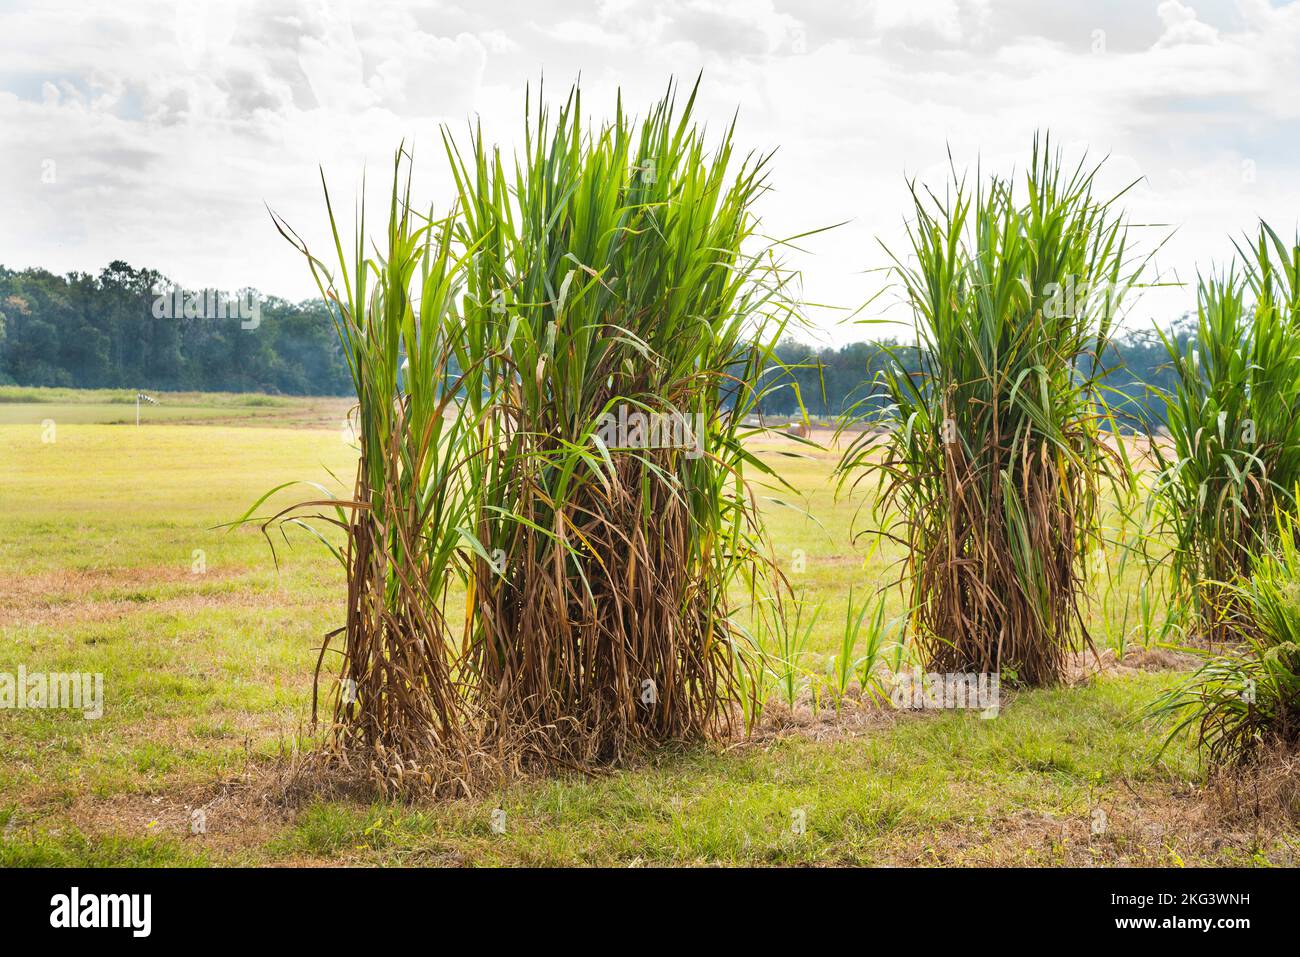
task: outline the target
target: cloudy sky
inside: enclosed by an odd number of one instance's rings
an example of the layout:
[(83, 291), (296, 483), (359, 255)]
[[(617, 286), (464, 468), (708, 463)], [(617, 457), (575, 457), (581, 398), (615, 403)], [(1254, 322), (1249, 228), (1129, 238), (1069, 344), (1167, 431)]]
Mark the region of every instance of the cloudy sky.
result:
[[(674, 75), (690, 81), (702, 70), (701, 115), (718, 127), (739, 107), (739, 135), (749, 149), (775, 150), (772, 191), (761, 209), (767, 233), (781, 236), (848, 220), (795, 255), (808, 299), (849, 311), (882, 288), (880, 241), (897, 245), (907, 210), (907, 178), (942, 184), (949, 149), (959, 165), (1023, 169), (1035, 129), (1047, 130), (1074, 155), (1108, 156), (1105, 184), (1118, 187), (1140, 179), (1125, 204), (1148, 247), (1173, 233), (1157, 260), (1162, 278), (1185, 280), (1230, 252), (1230, 240), (1264, 216), (1285, 234), (1295, 231), (1300, 208), (1300, 0), (1099, 0), (600, 0), (362, 2), (311, 0), (73, 3), (0, 1), (0, 265), (95, 272), (114, 258), (157, 268), (185, 286), (245, 287), (299, 299), (315, 292), (301, 261), (276, 233), (265, 210), (268, 204), (311, 240), (323, 234), (318, 164), (339, 196), (355, 196), (365, 167), (380, 182), (401, 139), (415, 143), (420, 195), (441, 205), (450, 194), (437, 141), (437, 126), (481, 116), (487, 134), (508, 147), (517, 140), (525, 86), (541, 76), (557, 96), (581, 74), (587, 110), (605, 113), (619, 87), (630, 105), (648, 104)], [(1166, 288), (1145, 295), (1129, 322), (1174, 316), (1194, 297), (1189, 289)], [(829, 307), (813, 313), (828, 342), (863, 338)]]

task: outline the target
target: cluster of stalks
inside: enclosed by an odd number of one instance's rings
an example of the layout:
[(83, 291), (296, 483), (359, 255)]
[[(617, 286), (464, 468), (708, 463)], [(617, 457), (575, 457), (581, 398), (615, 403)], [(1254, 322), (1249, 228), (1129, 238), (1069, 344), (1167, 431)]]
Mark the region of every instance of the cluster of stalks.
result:
[(999, 673), (1033, 686), (1059, 682), (1070, 650), (1090, 644), (1082, 613), (1088, 556), (1101, 546), (1100, 492), (1108, 480), (1124, 488), (1128, 471), (1122, 449), (1105, 440), (1114, 423), (1102, 396), (1100, 363), (1122, 295), (1141, 268), (1130, 263), (1125, 224), (1110, 201), (1094, 197), (1095, 167), (1063, 168), (1059, 153), (1036, 140), (1022, 195), (1013, 181), (992, 177), (971, 191), (957, 175), (944, 198), (913, 186), (914, 220), (909, 224), (910, 261), (894, 256), (894, 272), (914, 319), (916, 362), (896, 361), (876, 385), (891, 403), (883, 413), (849, 410), (847, 423), (868, 417), (888, 430), (883, 440), (868, 428), (850, 442), (839, 465), (842, 484), (877, 479), (876, 530), (907, 548), (901, 579), (909, 596), (911, 632), (932, 671)]
[(1169, 740), (1188, 728), (1215, 767), (1237, 766), (1300, 744), (1300, 531), (1295, 517), (1300, 480), (1300, 239), (1288, 246), (1263, 222), (1252, 245), (1237, 246), (1241, 261), (1216, 278), (1200, 280), (1195, 338), (1183, 347), (1166, 338), (1176, 387), (1165, 395), (1169, 439), (1152, 443), (1159, 472), (1151, 500), (1156, 532), (1169, 542), (1167, 561), (1190, 643), (1185, 647), (1203, 662), (1188, 679), (1160, 696), (1146, 711), (1170, 724)]
[[(576, 92), (553, 119), (540, 104), (529, 126), (524, 158), (509, 172), (477, 134), (466, 152), (446, 141), (459, 192), (458, 240), (472, 255), (461, 319), (466, 333), (457, 360), (474, 369), (465, 388), (466, 412), (482, 423), (483, 453), (469, 462), (471, 481), (482, 497), (474, 535), (502, 564), (480, 558), (472, 570), (469, 644), (472, 670), (487, 690), (496, 726), (541, 728), (547, 751), (578, 763), (615, 760), (635, 742), (699, 738), (730, 729), (739, 692), (728, 589), (740, 579), (763, 584), (766, 560), (743, 471), (761, 465), (744, 450), (742, 420), (758, 399), (758, 374), (783, 325), (783, 280), (766, 251), (746, 252), (755, 224), (750, 209), (765, 187), (765, 158), (743, 161), (733, 176), (731, 134), (711, 153), (690, 121), (692, 102), (675, 118), (670, 95), (635, 128), (618, 108), (613, 124), (588, 130)], [(665, 422), (685, 443), (639, 442), (634, 435), (613, 436), (631, 448), (610, 448), (609, 423)]]
[(1190, 730), (1214, 767), (1238, 766), (1277, 752), (1293, 752), (1300, 741), (1300, 537), (1294, 514), (1277, 513), (1271, 544), (1253, 556), (1248, 574), (1216, 588), (1216, 596), (1230, 600), (1233, 610), (1227, 642), (1212, 648), (1192, 648), (1203, 662), (1189, 678), (1162, 694), (1146, 709), (1146, 713), (1164, 721), (1170, 729), (1165, 746), (1184, 730)]
[(1150, 499), (1155, 530), (1169, 543), (1168, 565), (1185, 620), (1192, 623), (1192, 637), (1210, 645), (1229, 640), (1235, 626), (1239, 583), (1274, 538), (1276, 513), (1293, 511), (1300, 478), (1300, 245), (1286, 246), (1266, 223), (1261, 225), (1254, 245), (1239, 248), (1243, 266), (1199, 281), (1195, 332), (1184, 345), (1165, 336), (1175, 387), (1161, 396), (1167, 409), (1168, 436), (1154, 436), (1151, 445), (1158, 476)]
[(357, 393), (358, 474), (351, 500), (316, 499), (272, 518), (303, 523), (303, 507), (344, 530), (348, 602), (334, 703), (332, 760), (365, 768), (384, 791), (470, 790), (483, 771), (534, 758), (567, 767), (617, 761), (639, 746), (728, 734), (758, 709), (744, 698), (745, 638), (729, 593), (747, 593), (759, 617), (779, 619), (781, 584), (759, 519), (752, 481), (771, 470), (745, 449), (747, 415), (761, 397), (773, 349), (794, 308), (785, 291), (791, 280), (757, 233), (753, 205), (766, 188), (767, 157), (734, 158), (730, 129), (711, 150), (691, 118), (695, 92), (679, 112), (671, 90), (639, 123), (618, 108), (613, 123), (589, 127), (576, 88), (554, 118), (544, 104), (526, 108), (526, 146), (510, 165), (472, 129), (467, 149), (442, 134), (458, 197), (442, 220), (411, 206), (409, 156), (398, 152), (384, 244), (367, 255), (364, 206), (351, 253), (346, 253), (326, 190), (338, 268), (331, 269), (282, 221), (279, 228), (305, 255), (336, 320)]

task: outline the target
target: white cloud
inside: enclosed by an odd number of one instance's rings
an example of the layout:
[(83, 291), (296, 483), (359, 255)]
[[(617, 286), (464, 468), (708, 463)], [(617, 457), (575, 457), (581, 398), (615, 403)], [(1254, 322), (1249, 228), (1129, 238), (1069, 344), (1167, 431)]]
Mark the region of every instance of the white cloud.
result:
[(544, 30), (545, 35), (560, 42), (580, 44), (611, 50), (631, 46), (630, 40), (623, 34), (608, 31), (598, 24), (573, 20), (566, 20)]
[(1198, 20), (1196, 10), (1175, 0), (1163, 0), (1157, 8), (1157, 12), (1166, 29), (1157, 42), (1156, 47), (1178, 46), (1188, 44), (1212, 44), (1218, 42), (1218, 31), (1213, 27)]
[(989, 12), (987, 0), (877, 0), (873, 5), (873, 23), (876, 29), (884, 33), (901, 32), (929, 33), (949, 44), (958, 44), (981, 33)]
[[(30, 1), (0, 11), (0, 174), (11, 188), (0, 192), (0, 220), (23, 227), (0, 232), (0, 264), (94, 271), (116, 258), (161, 269), (183, 283), (247, 286), (298, 297), (314, 292), (301, 263), (268, 223), (264, 200), (311, 236), (323, 234), (317, 165), (324, 166), (343, 209), (367, 167), (376, 190), (400, 140), (417, 145), (419, 194), (445, 206), (450, 188), (436, 136), (437, 124), (480, 115), (489, 136), (516, 143), (523, 88), (544, 74), (548, 92), (562, 92), (581, 72), (585, 108), (597, 116), (611, 106), (616, 87), (633, 110), (660, 94), (671, 74), (688, 83), (705, 71), (697, 108), (713, 129), (727, 123), (738, 106), (741, 146), (777, 152), (762, 212), (768, 232), (782, 236), (846, 219), (850, 225), (804, 243), (816, 256), (796, 257), (810, 299), (853, 307), (879, 289), (877, 237), (897, 246), (907, 209), (906, 176), (941, 179), (950, 147), (958, 163), (1023, 168), (1034, 131), (1048, 128), (1074, 153), (1112, 154), (1108, 183), (1145, 178), (1126, 200), (1134, 220), (1179, 225), (1160, 261), (1183, 276), (1228, 251), (1228, 240), (1262, 214), (1289, 232), (1300, 213), (1300, 0), (1275, 6), (1266, 0), (1173, 0), (1087, 5), (1020, 0), (657, 0), (565, 0), (390, 3), (331, 0), (166, 3), (142, 0), (86, 11), (69, 0)], [(1187, 292), (1149, 296), (1148, 307), (1165, 316), (1191, 301)], [(57, 168), (55, 183), (41, 181), (47, 161)]]
[[(650, 46), (683, 43), (707, 53), (739, 57), (754, 57), (790, 49), (799, 43), (803, 28), (798, 16), (777, 10), (772, 0), (605, 0), (599, 6), (598, 25), (588, 25), (588, 29), (607, 37), (618, 37), (641, 46)], [(566, 25), (572, 31), (580, 24), (572, 20)]]
[(382, 106), (398, 114), (419, 116), (434, 115), (448, 116), (471, 109), (486, 61), (486, 48), (480, 40), (464, 32), (453, 38), (439, 37), (417, 32), (383, 44), (384, 59), (378, 61), (369, 83)]

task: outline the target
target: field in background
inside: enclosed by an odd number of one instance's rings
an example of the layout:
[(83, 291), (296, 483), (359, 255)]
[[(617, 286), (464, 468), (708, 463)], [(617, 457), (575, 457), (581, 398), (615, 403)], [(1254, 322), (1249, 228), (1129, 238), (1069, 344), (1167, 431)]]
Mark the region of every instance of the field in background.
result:
[[(332, 397), (314, 397), (306, 398), (237, 393), (149, 392), (155, 403), (140, 403), (139, 416), (141, 424), (171, 423), (237, 424), (290, 427), (342, 428), (343, 421), (355, 400)], [(40, 424), (49, 421), (59, 424), (136, 424), (136, 392), (125, 390), (85, 390), (0, 386), (0, 425)]]
[[(319, 800), (283, 814), (240, 785), (247, 770), (291, 740), (308, 716), (311, 676), (322, 635), (341, 624), (343, 574), (321, 546), (300, 532), (275, 541), (279, 568), (257, 530), (220, 530), (281, 481), (311, 480), (343, 493), (356, 459), (341, 427), (348, 400), (166, 395), (144, 427), (88, 423), (135, 421), (131, 394), (5, 389), (0, 401), (0, 670), (103, 672), (106, 712), (98, 722), (57, 711), (0, 711), (0, 864), (255, 863), (295, 862), (408, 863), (1291, 863), (1296, 835), (1220, 827), (1208, 816), (1199, 767), (1182, 744), (1156, 759), (1157, 737), (1126, 718), (1177, 677), (1177, 658), (1155, 651), (1139, 652), (1074, 688), (1005, 694), (1000, 718), (982, 721), (976, 713), (784, 712), (773, 707), (757, 740), (729, 747), (685, 749), (593, 780), (576, 776), (524, 782), (480, 799), (423, 808)], [(851, 586), (860, 596), (886, 581), (894, 551), (869, 552), (849, 535), (862, 497), (837, 500), (829, 477), (836, 455), (776, 439), (759, 445), (798, 489), (764, 491), (779, 560), (808, 602), (825, 602), (803, 666), (816, 670), (834, 650)], [(1093, 608), (1095, 630), (1110, 641), (1133, 627), (1109, 601)], [(305, 486), (281, 493), (261, 512), (317, 493)], [(498, 805), (506, 811), (506, 834), (492, 833), (489, 815)], [(164, 424), (163, 408), (192, 425)], [(194, 834), (195, 810), (201, 811), (206, 831)]]

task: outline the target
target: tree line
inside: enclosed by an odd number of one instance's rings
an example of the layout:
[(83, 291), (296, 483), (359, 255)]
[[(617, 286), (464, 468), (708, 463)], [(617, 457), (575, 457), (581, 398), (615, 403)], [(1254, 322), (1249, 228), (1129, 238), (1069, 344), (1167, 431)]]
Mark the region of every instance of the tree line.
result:
[[(914, 344), (889, 339), (857, 342), (839, 347), (816, 347), (787, 338), (775, 347), (775, 361), (767, 363), (765, 382), (769, 387), (760, 404), (765, 415), (829, 419), (852, 410), (861, 417), (883, 409), (883, 392), (876, 387), (876, 377), (893, 362), (907, 372), (919, 372), (923, 355)], [(1174, 375), (1164, 337), (1183, 352), (1194, 335), (1195, 323), (1186, 315), (1158, 333), (1155, 328), (1126, 330), (1109, 343), (1104, 353), (1089, 360), (1102, 365), (1106, 401), (1120, 420), (1121, 426), (1156, 426), (1164, 420), (1165, 407), (1159, 393), (1174, 386)]]
[(114, 261), (97, 274), (74, 272), (62, 277), (38, 268), (16, 271), (0, 266), (0, 385), (149, 389), (171, 391), (223, 391), (302, 395), (335, 395), (351, 393), (352, 385), (329, 311), (321, 300), (298, 302), (253, 294), (261, 312), (256, 327), (236, 316), (224, 318), (179, 315), (156, 319), (156, 293), (175, 286), (159, 272)]
[[(167, 318), (156, 318), (157, 290), (175, 288), (163, 274), (115, 260), (97, 274), (73, 272), (63, 277), (39, 268), (16, 271), (0, 266), (0, 385), (246, 392), (297, 395), (346, 395), (353, 389), (330, 312), (320, 299), (297, 302), (259, 295), (260, 315), (256, 326), (235, 316), (220, 318), (191, 317), (169, 308)], [(919, 369), (921, 357), (915, 346), (890, 339), (857, 342), (841, 347), (816, 347), (789, 338), (779, 344), (763, 378), (771, 387), (760, 405), (764, 415), (831, 418), (853, 409), (867, 413), (877, 401), (874, 384), (875, 375), (893, 361), (909, 371)], [(1129, 330), (1113, 341), (1102, 361), (1109, 370), (1110, 404), (1135, 419), (1161, 421), (1165, 409), (1150, 388), (1172, 386), (1167, 350), (1154, 330)], [(1164, 333), (1184, 347), (1195, 326), (1184, 317)]]

